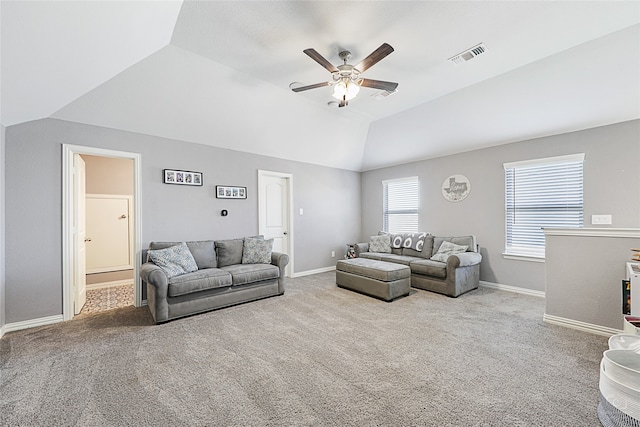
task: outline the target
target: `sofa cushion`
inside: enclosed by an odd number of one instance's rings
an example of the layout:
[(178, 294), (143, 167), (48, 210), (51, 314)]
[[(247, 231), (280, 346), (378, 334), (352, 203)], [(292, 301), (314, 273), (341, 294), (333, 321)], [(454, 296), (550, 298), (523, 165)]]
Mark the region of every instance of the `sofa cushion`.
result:
[(382, 234), (384, 235), (371, 236), (370, 238), (369, 251), (376, 253), (391, 253), (391, 236), (388, 234)]
[(231, 286), (232, 284), (232, 277), (228, 272), (215, 268), (209, 268), (200, 270), (190, 273), (174, 277), (169, 280), (168, 293), (170, 297), (178, 296), (205, 290)]
[(219, 240), (215, 241), (215, 244), (217, 256), (217, 263), (218, 267), (223, 267), (242, 263), (244, 239), (231, 239), (227, 240)]
[(446, 278), (446, 263), (442, 262), (424, 259), (412, 261), (409, 265), (413, 274), (418, 274), (441, 278)]
[[(216, 257), (214, 243), (211, 239), (207, 241), (187, 241), (186, 243), (199, 269), (209, 268), (213, 268), (217, 267)], [(164, 249), (178, 244), (181, 242), (151, 242), (148, 248), (153, 250), (160, 249)]]
[(398, 264), (409, 265), (410, 261), (416, 260), (416, 257), (411, 257), (402, 255), (382, 253), (364, 252), (358, 257), (369, 259), (394, 263)]
[(147, 253), (152, 262), (163, 270), (167, 277), (170, 278), (180, 275), (198, 270), (198, 267), (194, 259), (185, 242), (181, 242), (177, 244), (164, 249), (150, 250)]
[(477, 248), (475, 236), (471, 235), (472, 236), (448, 237), (435, 237), (434, 239), (433, 254), (437, 253), (443, 241), (448, 241), (457, 245), (464, 245), (468, 246), (467, 251), (476, 252)]
[(243, 246), (242, 264), (271, 264), (271, 256), (274, 239), (265, 240), (264, 238), (245, 238)]
[(359, 256), (361, 258), (371, 259), (375, 260), (379, 260), (381, 259), (381, 255), (380, 253), (366, 252), (361, 252)]
[(221, 269), (231, 274), (233, 285), (241, 285), (266, 280), (279, 278), (279, 268), (270, 264), (238, 264), (222, 267)]
[(440, 246), (436, 254), (431, 257), (431, 261), (432, 260), (443, 262), (446, 262), (448, 257), (455, 254), (463, 253), (467, 251), (468, 247), (467, 245), (457, 245), (448, 241), (444, 241)]

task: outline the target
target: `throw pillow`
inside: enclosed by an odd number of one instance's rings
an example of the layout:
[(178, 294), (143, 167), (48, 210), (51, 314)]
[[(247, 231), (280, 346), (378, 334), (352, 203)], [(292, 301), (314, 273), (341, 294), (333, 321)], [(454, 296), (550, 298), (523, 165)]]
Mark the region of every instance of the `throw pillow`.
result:
[(244, 244), (242, 260), (242, 264), (271, 264), (271, 256), (273, 243), (274, 239), (270, 239), (266, 240), (262, 238), (244, 238)]
[(421, 252), (424, 245), (424, 243), (427, 233), (407, 233), (403, 235), (402, 248), (408, 249), (412, 249), (416, 251)]
[(242, 264), (243, 248), (243, 239), (231, 239), (229, 240), (221, 240), (215, 241), (215, 244), (217, 256), (217, 263), (218, 267), (223, 267), (231, 265)]
[(197, 265), (185, 242), (182, 242), (178, 244), (165, 249), (153, 250), (149, 250), (148, 253), (149, 258), (159, 267), (164, 271), (168, 278), (171, 278), (183, 274), (193, 272), (198, 270)]
[(400, 249), (402, 248), (402, 244), (404, 241), (404, 234), (390, 234), (391, 238), (391, 247), (394, 249)]
[(187, 246), (192, 254), (199, 269), (213, 268), (217, 268), (217, 263), (214, 242), (212, 239), (207, 241), (192, 241), (186, 242)]
[[(199, 270), (209, 268), (217, 268), (216, 255), (214, 243), (211, 239), (207, 241), (187, 241), (186, 244), (194, 259)], [(172, 246), (178, 245), (181, 242), (150, 242), (149, 249), (152, 250), (165, 249)], [(150, 260), (148, 254), (146, 261)]]
[(373, 236), (370, 237), (369, 251), (379, 253), (391, 253), (391, 248), (390, 241), (391, 243), (391, 238), (389, 234)]
[(446, 262), (448, 257), (455, 254), (466, 252), (468, 246), (462, 246), (446, 241), (444, 241), (441, 245), (436, 254), (431, 257), (431, 260)]

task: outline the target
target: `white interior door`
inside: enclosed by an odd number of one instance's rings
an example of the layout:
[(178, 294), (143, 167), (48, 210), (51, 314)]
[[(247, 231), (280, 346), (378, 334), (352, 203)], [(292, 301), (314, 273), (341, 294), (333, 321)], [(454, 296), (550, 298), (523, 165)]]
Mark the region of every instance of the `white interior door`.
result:
[(74, 306), (74, 314), (79, 314), (81, 310), (86, 302), (86, 178), (85, 163), (79, 154), (75, 154), (74, 157), (74, 219), (73, 223), (74, 229), (74, 265), (73, 284)]
[[(271, 174), (261, 171), (259, 182), (259, 223), (260, 234), (264, 235), (266, 239), (274, 238), (273, 251), (288, 254), (291, 261), (292, 257), (291, 251), (292, 243), (292, 231), (290, 221), (290, 178), (281, 174)], [(287, 274), (291, 276), (291, 262), (287, 267)]]
[(131, 197), (127, 196), (107, 195), (97, 195), (89, 194), (86, 198), (86, 235), (88, 242), (86, 247), (87, 261), (86, 266), (88, 274), (133, 269), (131, 225)]

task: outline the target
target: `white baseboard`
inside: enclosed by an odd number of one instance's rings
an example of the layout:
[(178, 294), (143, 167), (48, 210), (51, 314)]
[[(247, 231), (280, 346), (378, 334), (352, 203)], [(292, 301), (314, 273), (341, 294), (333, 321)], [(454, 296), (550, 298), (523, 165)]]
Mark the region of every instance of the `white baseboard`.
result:
[(41, 326), (62, 322), (64, 320), (62, 314), (57, 315), (39, 318), (23, 321), (5, 324), (3, 328), (5, 333), (36, 327)]
[(106, 282), (104, 282), (92, 284), (87, 284), (86, 287), (87, 290), (93, 290), (114, 287), (129, 284), (133, 285), (134, 280), (132, 279), (123, 279), (125, 280), (121, 280)]
[(335, 270), (335, 266), (329, 266), (331, 267), (326, 267), (318, 269), (311, 270), (300, 272), (294, 273), (292, 277), (294, 278), (312, 275), (327, 272), (333, 271)]
[(493, 289), (522, 294), (538, 297), (545, 298), (545, 292), (541, 291), (533, 290), (525, 288), (506, 285), (491, 282), (479, 281), (481, 286)]
[(0, 339), (2, 338), (5, 332), (5, 325), (2, 325), (0, 328)]
[(624, 331), (616, 329), (597, 325), (579, 321), (560, 317), (551, 315), (545, 313), (542, 320), (547, 323), (565, 327), (604, 336), (611, 336), (617, 334), (622, 333)]

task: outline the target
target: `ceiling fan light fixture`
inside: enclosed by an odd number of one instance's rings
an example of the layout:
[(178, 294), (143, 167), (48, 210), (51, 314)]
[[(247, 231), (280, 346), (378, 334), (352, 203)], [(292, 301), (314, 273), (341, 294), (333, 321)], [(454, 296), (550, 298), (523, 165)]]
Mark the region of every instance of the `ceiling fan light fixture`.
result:
[(384, 43), (368, 56), (355, 66), (348, 64), (351, 55), (349, 51), (342, 51), (338, 54), (344, 63), (340, 65), (335, 66), (328, 61), (313, 48), (303, 50), (304, 53), (324, 68), (331, 73), (331, 80), (314, 84), (302, 86), (298, 86), (295, 82), (290, 85), (290, 89), (294, 92), (300, 92), (312, 89), (328, 86), (333, 86), (333, 91), (332, 96), (339, 101), (339, 108), (348, 105), (348, 101), (354, 99), (358, 94), (361, 87), (384, 90), (388, 92), (394, 92), (399, 83), (362, 78), (360, 78), (360, 74), (370, 68), (395, 50), (389, 44)]
[(333, 97), (339, 100), (344, 100), (348, 101), (354, 99), (360, 91), (360, 86), (348, 78), (342, 78), (339, 82), (334, 85), (333, 93)]

